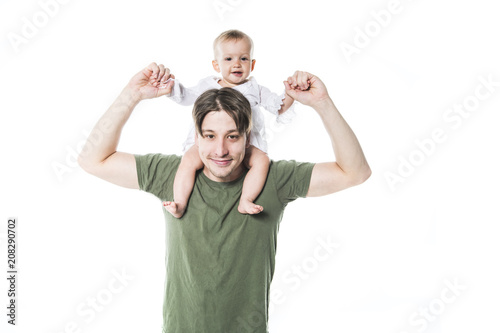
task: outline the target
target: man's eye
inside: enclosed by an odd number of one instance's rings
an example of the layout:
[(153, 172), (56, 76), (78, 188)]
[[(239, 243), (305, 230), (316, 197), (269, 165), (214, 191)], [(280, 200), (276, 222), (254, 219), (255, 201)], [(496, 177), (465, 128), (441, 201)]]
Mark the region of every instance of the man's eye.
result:
[(236, 140), (240, 137), (237, 135), (229, 135), (229, 137), (228, 135), (229, 139), (234, 140)]
[(208, 139), (213, 139), (214, 137), (214, 135), (205, 135), (205, 138)]

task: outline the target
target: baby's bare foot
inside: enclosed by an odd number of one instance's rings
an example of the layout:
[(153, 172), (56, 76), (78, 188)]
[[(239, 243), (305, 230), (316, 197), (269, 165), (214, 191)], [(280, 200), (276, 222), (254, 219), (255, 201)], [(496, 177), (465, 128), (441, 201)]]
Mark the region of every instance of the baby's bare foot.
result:
[(254, 204), (251, 200), (240, 199), (240, 202), (238, 207), (238, 211), (242, 214), (249, 214), (254, 215), (252, 214), (257, 214), (263, 211), (263, 207), (259, 205)]
[(173, 215), (174, 217), (178, 218), (182, 217), (185, 211), (185, 207), (181, 206), (183, 205), (178, 204), (173, 201), (165, 201), (164, 200), (163, 205), (167, 211)]

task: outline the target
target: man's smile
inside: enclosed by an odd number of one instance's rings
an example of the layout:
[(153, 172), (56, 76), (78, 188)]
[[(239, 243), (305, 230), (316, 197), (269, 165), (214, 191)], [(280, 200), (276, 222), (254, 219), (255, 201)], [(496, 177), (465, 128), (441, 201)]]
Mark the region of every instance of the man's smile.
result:
[(226, 166), (232, 163), (232, 159), (217, 159), (211, 158), (210, 160), (214, 163), (219, 166)]

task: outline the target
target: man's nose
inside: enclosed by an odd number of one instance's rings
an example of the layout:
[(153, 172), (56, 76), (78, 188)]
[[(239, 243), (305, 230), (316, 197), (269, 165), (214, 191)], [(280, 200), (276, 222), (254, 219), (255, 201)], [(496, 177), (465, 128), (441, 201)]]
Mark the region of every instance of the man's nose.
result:
[(215, 150), (216, 155), (220, 157), (227, 155), (228, 152), (227, 151), (226, 143), (224, 139), (219, 139), (218, 141), (217, 139)]

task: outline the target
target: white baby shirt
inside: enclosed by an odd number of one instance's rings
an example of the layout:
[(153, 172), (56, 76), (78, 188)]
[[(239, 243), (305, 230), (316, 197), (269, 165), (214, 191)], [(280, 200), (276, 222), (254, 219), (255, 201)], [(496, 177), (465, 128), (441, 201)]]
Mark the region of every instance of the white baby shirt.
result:
[[(244, 95), (249, 100), (252, 111), (252, 123), (253, 125), (250, 137), (250, 143), (254, 146), (267, 153), (267, 145), (265, 129), (264, 116), (260, 108), (260, 106), (276, 116), (276, 121), (283, 124), (291, 121), (295, 115), (294, 108), (294, 103), (287, 111), (280, 115), (278, 113), (285, 97), (285, 91), (280, 95), (272, 92), (267, 88), (259, 85), (253, 77), (250, 77), (246, 83), (233, 87)], [(184, 87), (178, 80), (174, 80), (174, 86), (172, 91), (168, 97), (179, 104), (188, 106), (193, 105), (196, 99), (204, 92), (210, 89), (218, 89), (222, 88), (217, 82), (221, 79), (214, 76), (210, 76), (199, 81), (198, 85), (188, 88)], [(193, 121), (187, 138), (183, 145), (183, 152), (186, 152), (195, 142), (195, 130)]]

